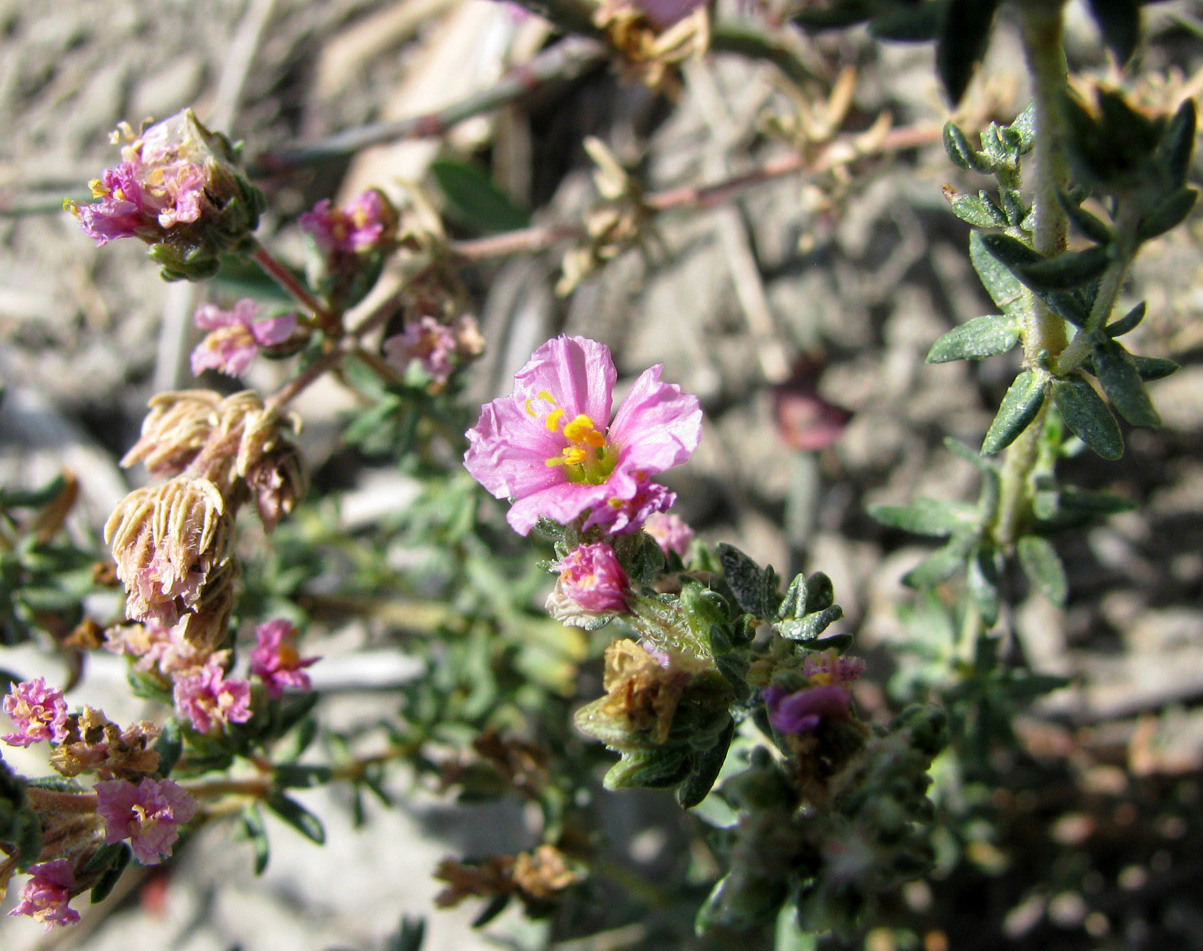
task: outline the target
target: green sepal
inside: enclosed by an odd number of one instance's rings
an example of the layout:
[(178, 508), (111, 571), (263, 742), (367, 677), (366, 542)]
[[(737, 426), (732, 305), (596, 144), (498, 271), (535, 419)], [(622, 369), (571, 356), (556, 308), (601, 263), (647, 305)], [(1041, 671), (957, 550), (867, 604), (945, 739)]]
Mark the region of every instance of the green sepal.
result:
[(1106, 404), (1085, 379), (1077, 375), (1065, 379), (1054, 381), (1052, 387), (1053, 399), (1065, 425), (1099, 456), (1111, 460), (1119, 459), (1123, 453), (1123, 442), (1119, 427)]
[(1125, 348), (1109, 339), (1096, 344), (1093, 349), (1092, 360), (1094, 371), (1109, 400), (1122, 417), (1134, 426), (1155, 427), (1160, 426), (1160, 420), (1133, 361)]
[(1146, 303), (1141, 301), (1119, 320), (1114, 321), (1105, 328), (1106, 335), (1113, 339), (1120, 337), (1134, 330), (1144, 319), (1146, 312)]
[(277, 792), (269, 796), (265, 801), (267, 808), (286, 823), (317, 844), (324, 844), (325, 838), (324, 827), (318, 818), (298, 802), (283, 794)]
[(975, 508), (959, 502), (925, 498), (921, 498), (903, 506), (879, 505), (870, 506), (868, 511), (870, 516), (883, 524), (916, 534), (933, 537), (946, 537), (977, 522), (977, 513)]
[(1009, 388), (985, 437), (981, 451), (985, 455), (992, 455), (1006, 448), (1030, 425), (1037, 415), (1044, 400), (1046, 387), (1046, 378), (1029, 370), (1024, 370), (1019, 373)]
[(671, 788), (682, 782), (689, 774), (691, 767), (691, 751), (685, 746), (665, 746), (661, 747), (622, 750), (620, 760), (612, 766), (603, 779), (604, 788), (612, 791), (624, 788)]
[(948, 331), (935, 341), (926, 357), (926, 363), (936, 364), (965, 359), (980, 359), (1008, 352), (1019, 342), (1020, 332), (1019, 322), (1012, 314), (979, 316)]
[(952, 104), (958, 103), (964, 94), (976, 67), (985, 54), (998, 0), (948, 0), (940, 24), (936, 55), (937, 73)]
[(1024, 573), (1034, 587), (1056, 606), (1064, 607), (1067, 599), (1068, 591), (1068, 583), (1062, 562), (1053, 544), (1042, 536), (1028, 535), (1019, 539), (1016, 549), (1019, 563)]

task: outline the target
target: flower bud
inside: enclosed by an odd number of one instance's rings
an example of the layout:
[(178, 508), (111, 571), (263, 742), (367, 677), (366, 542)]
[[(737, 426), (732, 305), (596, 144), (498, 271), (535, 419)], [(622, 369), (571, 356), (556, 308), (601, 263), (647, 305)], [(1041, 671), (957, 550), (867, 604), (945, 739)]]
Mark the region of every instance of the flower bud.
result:
[(578, 546), (556, 566), (559, 572), (558, 582), (546, 601), (546, 608), (552, 617), (567, 624), (584, 627), (592, 626), (594, 622), (617, 613), (626, 613), (630, 581), (620, 564), (612, 547), (602, 542)]

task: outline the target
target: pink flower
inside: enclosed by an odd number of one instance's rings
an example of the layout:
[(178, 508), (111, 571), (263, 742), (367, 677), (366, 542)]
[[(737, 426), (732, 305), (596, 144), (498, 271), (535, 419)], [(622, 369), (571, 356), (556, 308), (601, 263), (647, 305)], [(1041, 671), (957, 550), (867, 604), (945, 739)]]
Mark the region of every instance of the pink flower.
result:
[(705, 5), (706, 0), (636, 0), (634, 5), (639, 8), (658, 29), (664, 30), (682, 20), (695, 10)]
[(286, 686), (307, 690), (312, 688), (311, 680), (303, 669), (317, 662), (318, 657), (302, 658), (296, 648), (296, 633), (292, 624), (282, 619), (276, 619), (259, 626), (256, 631), (257, 646), (250, 654), (251, 672), (262, 680), (270, 697), (274, 699), (281, 697)]
[(386, 205), (384, 197), (378, 190), (373, 189), (363, 193), (347, 209), (334, 206), (330, 199), (321, 199), (311, 211), (302, 214), (299, 219), (300, 227), (313, 236), (319, 248), (326, 253), (338, 252), (351, 254), (370, 249), (381, 242), (394, 214)]
[(255, 323), (258, 306), (252, 299), (242, 299), (237, 302), (232, 311), (224, 311), (211, 304), (203, 305), (196, 310), (194, 318), (197, 327), (211, 331), (194, 350), (191, 357), (191, 365), (194, 376), (206, 369), (215, 369), (227, 375), (237, 376), (246, 371), (260, 347), (281, 344), (290, 338), (297, 327), (297, 314), (289, 314)]
[(34, 680), (11, 684), (9, 693), (3, 700), (2, 709), (15, 723), (18, 731), (0, 736), (4, 742), (14, 746), (26, 747), (43, 740), (61, 742), (66, 736), (67, 709), (63, 693), (60, 689), (47, 687), (44, 677)]
[(676, 514), (661, 512), (657, 512), (648, 517), (643, 527), (645, 531), (655, 539), (665, 553), (674, 552), (683, 558), (686, 554), (689, 546), (695, 536), (694, 530)]
[(47, 933), (56, 925), (67, 925), (81, 920), (79, 913), (69, 907), (70, 891), (77, 886), (71, 863), (64, 858), (39, 865), (31, 866), (29, 870), (31, 877), (24, 885), (19, 903), (9, 914), (13, 916), (28, 916), (44, 923)]
[(807, 654), (803, 661), (803, 672), (812, 685), (835, 684), (846, 686), (863, 674), (865, 663), (863, 658), (842, 656), (832, 649)]
[(157, 864), (170, 855), (179, 835), (178, 826), (189, 821), (196, 815), (198, 808), (194, 797), (171, 779), (157, 780), (147, 777), (137, 785), (125, 780), (102, 781), (96, 784), (97, 812), (105, 821), (106, 843), (112, 844), (128, 838), (134, 854), (143, 865)]
[(390, 363), (403, 368), (416, 359), (433, 381), (440, 384), (445, 383), (454, 369), (454, 358), (457, 348), (457, 339), (453, 329), (430, 316), (424, 316), (419, 320), (408, 323), (403, 332), (390, 338), (383, 343), (385, 354)]
[(862, 658), (841, 656), (834, 650), (830, 649), (817, 653), (811, 653), (804, 658), (802, 671), (809, 685), (793, 692), (775, 683), (763, 691), (770, 722), (781, 733), (796, 734), (814, 731), (824, 720), (851, 720), (851, 702), (850, 683), (862, 675), (865, 666)]
[(219, 725), (247, 722), (251, 718), (250, 699), (250, 685), (246, 680), (226, 679), (222, 663), (226, 652), (220, 651), (209, 656), (205, 664), (185, 673), (177, 674), (173, 692), (173, 702), (178, 711), (188, 717), (194, 729), (201, 733), (208, 733)]
[(578, 545), (556, 567), (560, 574), (555, 587), (547, 602), (548, 611), (554, 618), (571, 624), (615, 613), (625, 613), (627, 609), (626, 597), (630, 586), (629, 578), (619, 563), (612, 547), (603, 543)]
[(101, 246), (114, 239), (136, 236), (147, 227), (148, 213), (144, 206), (141, 187), (136, 178), (137, 171), (134, 162), (125, 161), (115, 167), (104, 170), (100, 178), (90, 182), (92, 197), (97, 200), (90, 203), (69, 203), (66, 207), (76, 215), (84, 232)]
[(583, 526), (585, 529), (595, 526), (601, 526), (610, 534), (630, 534), (639, 531), (649, 517), (673, 507), (678, 496), (661, 484), (650, 481), (645, 476), (631, 499), (611, 498), (606, 504), (593, 508)]
[(700, 440), (702, 414), (696, 398), (660, 381), (661, 365), (653, 366), (639, 377), (611, 423), (612, 392), (617, 375), (608, 347), (587, 338), (560, 336), (542, 345), (516, 376), (513, 395), (495, 400), (483, 407), (479, 422), (467, 433), (470, 443), (464, 466), (494, 497), (515, 499), (506, 519), (522, 535), (528, 534), (542, 515), (566, 525), (585, 512), (601, 513), (604, 506), (620, 507), (637, 499), (649, 476), (687, 461)]

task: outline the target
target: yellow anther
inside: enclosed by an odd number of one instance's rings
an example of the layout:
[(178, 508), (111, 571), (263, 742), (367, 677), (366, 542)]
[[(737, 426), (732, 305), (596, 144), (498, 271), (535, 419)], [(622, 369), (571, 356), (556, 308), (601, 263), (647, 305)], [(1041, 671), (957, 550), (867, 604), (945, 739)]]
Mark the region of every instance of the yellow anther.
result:
[(557, 429), (560, 418), (564, 415), (564, 410), (557, 408), (548, 414), (545, 423), (548, 430), (553, 432)]
[(561, 452), (566, 465), (578, 465), (585, 461), (588, 453), (584, 450), (576, 447), (567, 447)]
[(596, 432), (593, 421), (587, 415), (581, 414), (565, 425), (563, 431), (566, 438), (572, 442), (588, 442), (592, 445), (597, 445), (589, 441), (590, 434)]
[(583, 436), (583, 441), (588, 445), (595, 448), (602, 448), (605, 444), (605, 436), (595, 429)]

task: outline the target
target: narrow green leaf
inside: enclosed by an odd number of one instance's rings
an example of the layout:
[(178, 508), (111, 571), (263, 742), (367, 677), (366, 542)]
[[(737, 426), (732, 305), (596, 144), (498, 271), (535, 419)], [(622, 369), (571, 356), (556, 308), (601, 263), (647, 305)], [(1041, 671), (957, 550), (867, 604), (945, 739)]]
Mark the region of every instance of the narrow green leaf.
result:
[(989, 473), (996, 476), (998, 468), (996, 463), (982, 456), (975, 450), (951, 437), (944, 437), (944, 446), (954, 455), (973, 466), (983, 473)]
[(953, 163), (964, 169), (974, 171), (983, 174), (992, 174), (996, 168), (984, 155), (973, 148), (962, 130), (952, 122), (947, 122), (943, 129), (943, 143), (946, 151)]
[(1105, 44), (1112, 52), (1121, 67), (1131, 58), (1139, 38), (1140, 27), (1139, 6), (1136, 0), (1088, 0), (1091, 12), (1099, 27)]
[(970, 552), (975, 547), (976, 537), (970, 534), (962, 536), (954, 536), (950, 541), (930, 555), (901, 579), (906, 586), (918, 589), (933, 587), (951, 578), (964, 567)]
[(1092, 353), (1095, 372), (1104, 391), (1113, 406), (1133, 426), (1156, 427), (1160, 425), (1160, 419), (1150, 399), (1135, 365), (1125, 348), (1112, 341), (1108, 340), (1095, 346)]
[(723, 569), (725, 579), (730, 586), (742, 610), (758, 617), (769, 617), (774, 613), (780, 600), (777, 577), (771, 567), (763, 570), (749, 557), (731, 545), (719, 544), (715, 549)]
[(988, 248), (981, 233), (974, 230), (970, 236), (970, 259), (983, 285), (998, 307), (1008, 314), (1022, 315), (1024, 286), (1015, 276)]
[(993, 228), (1006, 227), (1008, 223), (1007, 214), (994, 203), (984, 191), (977, 195), (957, 193), (946, 186), (944, 193), (954, 214), (962, 220), (978, 228)]
[(1113, 339), (1124, 335), (1135, 329), (1144, 318), (1146, 311), (1146, 304), (1143, 300), (1119, 320), (1114, 321), (1105, 328), (1106, 335)]
[(957, 531), (973, 524), (976, 520), (976, 512), (974, 508), (959, 502), (925, 498), (920, 498), (905, 506), (878, 505), (870, 506), (869, 511), (870, 516), (883, 524), (917, 534), (934, 537), (946, 537)]
[(964, 359), (980, 359), (1008, 352), (1019, 342), (1019, 322), (1013, 315), (1004, 314), (977, 317), (945, 333), (932, 345), (925, 362), (935, 364)]
[(706, 751), (694, 754), (689, 774), (678, 788), (676, 794), (678, 802), (683, 808), (691, 808), (699, 804), (710, 792), (725, 762), (735, 731), (735, 722), (729, 718), (729, 722), (720, 735), (716, 744)]
[(108, 854), (105, 864), (105, 870), (100, 876), (90, 893), (90, 903), (96, 904), (104, 900), (109, 895), (130, 862), (131, 854), (130, 848), (123, 843), (116, 843), (116, 848)]
[(1092, 241), (1098, 244), (1108, 244), (1112, 238), (1111, 228), (1103, 221), (1082, 207), (1080, 203), (1076, 202), (1068, 195), (1058, 190), (1058, 198), (1061, 205), (1073, 225), (1084, 235)]
[(1196, 110), (1193, 100), (1189, 97), (1184, 100), (1174, 116), (1167, 125), (1158, 144), (1156, 158), (1157, 163), (1165, 171), (1170, 187), (1178, 187), (1184, 185), (1189, 172), (1196, 136)]
[(977, 548), (967, 562), (967, 586), (974, 604), (984, 624), (991, 628), (998, 620), (1001, 602), (999, 583), (1002, 572), (1002, 554), (992, 546), (983, 545)]
[(1142, 242), (1150, 240), (1178, 226), (1193, 210), (1199, 193), (1193, 188), (1181, 188), (1171, 193), (1144, 215), (1136, 232), (1137, 240)]
[(1111, 259), (1105, 247), (1094, 246), (1080, 251), (1063, 253), (1053, 258), (1045, 258), (1034, 263), (1014, 266), (1013, 270), (1023, 283), (1035, 291), (1058, 291), (1079, 287), (1099, 277), (1106, 269)]
[(1123, 442), (1119, 427), (1106, 404), (1085, 379), (1076, 375), (1066, 379), (1053, 381), (1052, 392), (1054, 402), (1066, 426), (1088, 446), (1102, 458), (1114, 460), (1123, 455)]
[(992, 455), (1006, 448), (1024, 431), (1037, 415), (1044, 400), (1046, 384), (1045, 378), (1025, 369), (1018, 374), (1004, 398), (983, 442), (982, 451), (983, 455)]
[(252, 804), (243, 810), (240, 817), (243, 832), (251, 843), (254, 855), (254, 874), (261, 875), (268, 865), (270, 855), (270, 847), (262, 812), (257, 804)]
[(453, 160), (438, 160), (431, 164), (430, 171), (449, 204), (449, 212), (466, 225), (486, 233), (509, 231), (529, 227), (530, 213), (511, 199), (484, 172), (473, 166)]
[(312, 788), (323, 785), (331, 781), (333, 777), (333, 771), (329, 766), (289, 763), (285, 763), (277, 766), (275, 773), (276, 781), (281, 788)]
[(809, 641), (815, 639), (831, 624), (843, 617), (843, 609), (836, 604), (823, 610), (807, 614), (800, 618), (790, 619), (779, 622), (778, 631), (783, 638), (796, 641)]
[(1040, 536), (1029, 535), (1021, 538), (1017, 545), (1018, 559), (1022, 569), (1029, 580), (1049, 601), (1060, 607), (1064, 607), (1067, 598), (1068, 588), (1066, 576), (1061, 560), (1055, 548), (1049, 540)]
[(1143, 356), (1133, 354), (1129, 355), (1135, 368), (1143, 381), (1148, 382), (1159, 380), (1170, 376), (1180, 368), (1179, 364), (1169, 359)]
[(325, 834), (323, 826), (319, 819), (299, 803), (281, 793), (275, 793), (265, 800), (266, 806), (276, 815), (303, 835), (319, 845), (325, 842)]

